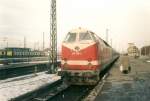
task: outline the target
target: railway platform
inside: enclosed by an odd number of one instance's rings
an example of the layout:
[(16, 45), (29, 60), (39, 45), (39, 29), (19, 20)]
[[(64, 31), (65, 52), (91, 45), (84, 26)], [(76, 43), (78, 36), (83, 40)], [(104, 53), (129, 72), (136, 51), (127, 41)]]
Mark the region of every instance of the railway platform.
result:
[(49, 62), (45, 61), (47, 62), (44, 61), (42, 62), (37, 62), (27, 63), (29, 62), (25, 63), (16, 63), (8, 65), (0, 65), (0, 70), (12, 68), (27, 67), (41, 64), (47, 64)]
[(119, 68), (120, 64), (120, 59), (115, 63), (109, 73), (109, 75), (105, 81), (103, 88), (101, 90), (96, 97), (94, 101), (149, 101), (150, 97), (150, 62), (149, 62), (143, 58), (134, 59), (134, 58), (129, 57), (131, 69), (131, 71), (127, 74), (122, 73)]
[[(19, 76), (27, 75), (33, 73), (37, 72), (36, 73), (44, 71), (47, 71), (49, 67), (51, 64), (50, 62), (50, 65), (48, 61), (34, 61), (36, 62), (24, 63), (17, 63), (6, 65), (0, 65), (0, 80), (4, 79), (11, 78)], [(60, 61), (57, 61), (57, 65), (60, 65)]]

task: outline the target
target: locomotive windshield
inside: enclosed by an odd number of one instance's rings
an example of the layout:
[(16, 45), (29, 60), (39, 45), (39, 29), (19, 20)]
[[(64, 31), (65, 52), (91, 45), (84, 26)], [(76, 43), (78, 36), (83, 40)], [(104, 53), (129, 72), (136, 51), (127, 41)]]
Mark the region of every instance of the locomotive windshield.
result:
[(88, 33), (80, 33), (79, 36), (79, 41), (86, 40), (92, 40), (90, 34)]
[(76, 40), (76, 33), (68, 33), (64, 41), (67, 42), (75, 42)]

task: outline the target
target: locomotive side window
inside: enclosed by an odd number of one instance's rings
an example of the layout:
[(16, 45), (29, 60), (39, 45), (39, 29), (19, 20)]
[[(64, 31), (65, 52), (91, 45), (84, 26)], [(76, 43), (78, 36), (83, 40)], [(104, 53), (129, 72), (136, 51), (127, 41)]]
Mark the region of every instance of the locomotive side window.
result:
[(90, 34), (88, 33), (80, 33), (79, 36), (79, 41), (86, 40), (92, 40)]
[(76, 40), (76, 33), (68, 33), (65, 39), (65, 42), (75, 42)]

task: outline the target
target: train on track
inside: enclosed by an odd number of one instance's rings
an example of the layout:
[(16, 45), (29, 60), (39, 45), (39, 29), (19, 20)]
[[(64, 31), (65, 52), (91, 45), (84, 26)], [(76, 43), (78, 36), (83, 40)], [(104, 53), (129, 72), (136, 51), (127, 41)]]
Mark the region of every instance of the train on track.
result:
[(99, 37), (93, 32), (82, 28), (76, 28), (78, 29), (74, 29), (69, 32), (66, 37), (62, 44), (61, 61), (61, 71), (58, 72), (58, 76), (59, 75), (63, 78), (64, 82), (75, 85), (95, 85), (100, 79), (99, 74), (104, 70), (113, 62), (119, 57), (119, 53), (114, 50), (110, 45)]
[[(29, 48), (22, 48), (10, 47), (8, 48), (7, 48), (0, 50), (0, 64), (8, 65), (10, 63), (24, 62), (35, 61), (41, 61), (41, 57), (43, 61), (44, 57), (47, 57), (45, 52), (41, 51), (33, 51)], [(48, 60), (47, 58), (46, 60)]]

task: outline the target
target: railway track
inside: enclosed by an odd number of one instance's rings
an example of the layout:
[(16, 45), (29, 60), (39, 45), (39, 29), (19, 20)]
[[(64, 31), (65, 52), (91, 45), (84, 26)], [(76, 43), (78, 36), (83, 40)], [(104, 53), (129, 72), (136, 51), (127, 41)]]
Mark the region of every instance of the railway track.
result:
[(82, 99), (87, 95), (91, 92), (90, 91), (95, 87), (93, 86), (81, 86), (71, 85), (71, 86), (64, 90), (65, 91), (60, 92), (56, 95), (50, 99), (46, 100), (49, 101), (81, 101), (81, 99)]
[[(50, 84), (60, 79), (60, 77), (59, 77), (55, 74), (48, 74), (44, 72), (41, 73), (36, 75), (34, 75), (24, 76), (20, 78), (17, 78), (8, 80), (0, 81), (0, 101), (9, 101), (14, 98), (21, 98), (18, 96), (24, 96), (24, 94), (26, 99), (27, 97), (27, 99), (31, 96), (25, 96), (32, 93), (31, 92), (40, 88), (41, 87), (45, 87)], [(18, 101), (22, 101), (22, 97), (21, 100)]]
[[(46, 97), (56, 96), (54, 95), (57, 94), (58, 90), (60, 93), (60, 90), (63, 90), (67, 88), (69, 86), (65, 85), (62, 85), (62, 80), (56, 80), (58, 81), (51, 83), (53, 84), (48, 84), (41, 87), (33, 91), (27, 93), (18, 97), (12, 99), (9, 101), (46, 101), (46, 99), (50, 99)], [(47, 95), (48, 94), (50, 95)]]
[[(117, 58), (113, 61), (112, 62), (112, 63), (107, 66), (107, 69), (106, 69), (102, 72), (100, 76), (100, 80), (97, 85), (93, 86), (78, 86), (72, 85), (70, 86), (66, 89), (64, 91), (60, 92), (56, 95), (50, 99), (46, 100), (47, 101), (93, 101), (96, 96), (98, 93), (99, 92), (100, 92), (105, 83), (105, 79), (108, 77), (108, 72), (111, 68), (114, 63), (118, 58)], [(44, 100), (39, 100), (42, 101), (46, 101)]]
[[(33, 91), (18, 97), (10, 100), (11, 101), (71, 101), (69, 100), (76, 101), (80, 101), (78, 100), (84, 97), (82, 96), (84, 96), (92, 90), (94, 86), (77, 86), (67, 85), (62, 82), (62, 80), (59, 80), (53, 83), (42, 87)], [(75, 93), (72, 93), (73, 92)]]
[[(106, 76), (108, 71), (115, 61), (113, 62), (109, 65), (109, 68), (104, 71), (103, 72), (100, 76), (101, 79), (97, 85), (93, 86), (82, 86), (72, 85), (68, 85), (64, 84), (62, 80), (59, 80), (53, 83), (40, 88), (27, 94), (21, 96), (17, 98), (10, 100), (13, 101), (83, 101), (81, 100), (86, 101), (90, 101), (91, 97), (87, 95), (91, 94), (91, 95), (93, 94), (92, 91), (95, 90), (94, 93), (95, 95), (95, 93), (101, 91), (99, 90), (97, 91), (96, 89), (100, 88), (98, 87), (102, 88), (104, 84), (105, 80), (104, 79), (108, 76)], [(88, 97), (87, 98), (87, 99), (84, 98)]]
[(71, 85), (67, 85), (62, 82), (62, 80), (59, 80), (53, 83), (42, 87), (26, 94), (10, 100), (11, 101), (80, 101), (86, 97), (86, 96), (90, 94), (90, 92), (98, 85), (94, 86), (83, 86)]

